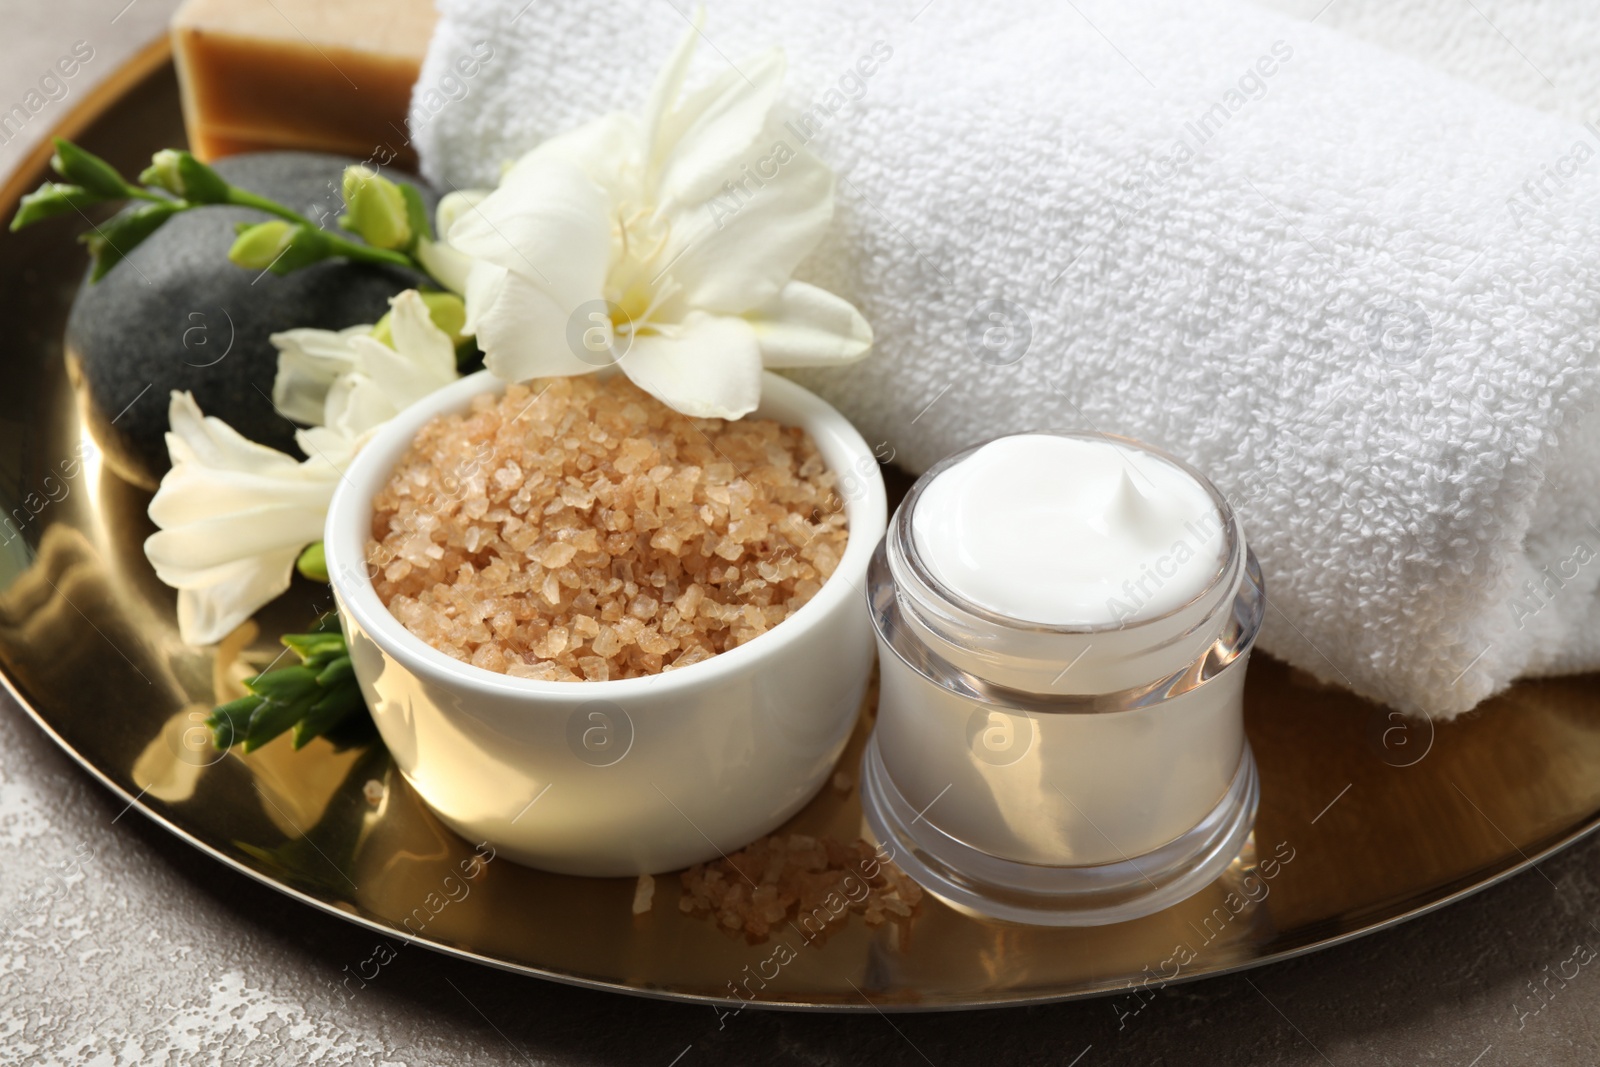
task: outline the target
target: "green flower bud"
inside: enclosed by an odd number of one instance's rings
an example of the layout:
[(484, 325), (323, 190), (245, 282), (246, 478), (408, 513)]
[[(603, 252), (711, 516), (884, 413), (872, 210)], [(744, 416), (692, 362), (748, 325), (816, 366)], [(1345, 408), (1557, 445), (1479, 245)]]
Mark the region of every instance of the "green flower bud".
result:
[(240, 230), (228, 253), (228, 259), (236, 265), (249, 269), (266, 269), (286, 252), (292, 237), (293, 225), (280, 219), (247, 226)]
[(317, 541), (306, 547), (296, 561), (296, 568), (300, 574), (311, 580), (325, 583), (329, 581), (323, 541)]
[(51, 160), (52, 168), (69, 182), (105, 199), (121, 199), (127, 197), (130, 190), (115, 168), (105, 161), (64, 139), (56, 138), (54, 142), (56, 151)]
[(171, 149), (163, 149), (153, 154), (151, 165), (140, 174), (139, 179), (143, 185), (159, 188), (178, 196), (182, 196), (182, 180), (178, 168), (178, 151)]
[(364, 166), (351, 166), (345, 170), (343, 178), (343, 195), (347, 213), (340, 218), (340, 225), (364, 239), (369, 244), (377, 248), (396, 250), (408, 247), (414, 238), (405, 196), (396, 184)]
[(463, 332), (466, 320), (466, 311), (464, 300), (454, 292), (421, 292), (421, 297), (434, 324), (450, 337), (452, 344), (458, 346), (468, 338)]
[(91, 282), (97, 282), (117, 264), (170, 218), (183, 209), (178, 203), (145, 203), (136, 209), (118, 215), (82, 237), (92, 257)]
[[(466, 317), (465, 303), (457, 294), (447, 292), (419, 291), (420, 296), (428, 310), (430, 319), (441, 331), (448, 335), (453, 346), (459, 349), (470, 338), (463, 333)], [(385, 313), (374, 326), (371, 336), (388, 347), (394, 347), (391, 323), (393, 311)]]
[(102, 202), (104, 198), (79, 186), (60, 183), (46, 182), (35, 191), (24, 196), (21, 200), (16, 214), (10, 224), (10, 230), (14, 232), (34, 223)]
[(240, 233), (228, 253), (229, 261), (248, 269), (269, 270), (278, 275), (283, 275), (326, 258), (330, 253), (326, 236), (315, 228), (280, 220), (274, 220), (252, 225)]
[(408, 222), (414, 238), (422, 240), (432, 240), (433, 236), (430, 215), (420, 193), (415, 186), (409, 183), (398, 183), (406, 206)]
[(164, 149), (154, 154), (151, 166), (139, 175), (141, 183), (159, 188), (193, 203), (213, 204), (227, 202), (230, 189), (228, 183), (214, 170), (186, 151)]

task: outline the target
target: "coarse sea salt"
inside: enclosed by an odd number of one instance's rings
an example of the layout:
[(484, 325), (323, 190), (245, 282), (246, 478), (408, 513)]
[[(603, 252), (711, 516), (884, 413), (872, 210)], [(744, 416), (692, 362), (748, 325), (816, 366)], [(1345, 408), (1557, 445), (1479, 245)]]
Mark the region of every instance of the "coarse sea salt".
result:
[(423, 427), (375, 501), (367, 558), (379, 598), (409, 631), (456, 659), (511, 676), (554, 681), (610, 680), (654, 674), (699, 662), (753, 639), (789, 617), (819, 591), (840, 560), (849, 531), (833, 477), (806, 431), (765, 419), (697, 419), (679, 415), (619, 375), (608, 378), (577, 377), (510, 385), (501, 395), (478, 397), (466, 412), (436, 418)]

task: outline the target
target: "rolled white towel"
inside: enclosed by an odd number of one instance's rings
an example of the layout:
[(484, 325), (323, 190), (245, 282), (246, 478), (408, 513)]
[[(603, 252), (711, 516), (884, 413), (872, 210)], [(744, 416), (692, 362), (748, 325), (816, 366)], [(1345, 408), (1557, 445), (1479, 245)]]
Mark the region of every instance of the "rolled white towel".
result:
[(1600, 8), (1588, 0), (1482, 0), (1472, 3), (1454, 0), (1291, 0), (1253, 0), (1264, 7), (1316, 22), (1415, 58), (1511, 100), (1584, 122), (1596, 117), (1595, 100), (1600, 97)]
[[(877, 354), (847, 369), (799, 374), (912, 470), (984, 438), (1019, 429), (1088, 427), (1142, 438), (1197, 463), (1236, 503), (1266, 576), (1270, 601), (1262, 647), (1317, 675), (1403, 709), (1447, 717), (1468, 709), (1518, 676), (1600, 667), (1600, 415), (1600, 365), (1592, 337), (1600, 318), (1600, 175), (1522, 213), (1508, 199), (1543, 166), (1600, 170), (1597, 135), (1340, 34), (1234, 1), (1200, 0), (876, 4), (847, 0), (750, 0), (711, 7), (696, 68), (700, 77), (775, 43), (789, 54), (790, 134), (838, 169), (839, 208), (832, 233), (801, 275), (854, 301), (876, 328)], [(503, 163), (547, 137), (611, 109), (636, 109), (687, 19), (659, 0), (594, 0), (537, 8), (521, 0), (441, 0), (442, 17), (419, 86), (435, 84), (457, 57), (491, 41), (496, 57), (418, 136), (425, 174), (449, 187), (492, 184)]]

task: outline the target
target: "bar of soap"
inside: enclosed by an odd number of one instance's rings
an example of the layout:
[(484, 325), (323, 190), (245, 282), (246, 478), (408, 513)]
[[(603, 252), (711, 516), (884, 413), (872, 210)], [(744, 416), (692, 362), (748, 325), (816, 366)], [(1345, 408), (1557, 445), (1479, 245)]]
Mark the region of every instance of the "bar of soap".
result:
[(415, 156), (405, 124), (409, 100), (436, 18), (431, 0), (187, 0), (174, 16), (171, 32), (191, 150), (207, 161), (243, 152), (283, 149), (306, 149), (349, 154), (375, 162), (414, 166)]

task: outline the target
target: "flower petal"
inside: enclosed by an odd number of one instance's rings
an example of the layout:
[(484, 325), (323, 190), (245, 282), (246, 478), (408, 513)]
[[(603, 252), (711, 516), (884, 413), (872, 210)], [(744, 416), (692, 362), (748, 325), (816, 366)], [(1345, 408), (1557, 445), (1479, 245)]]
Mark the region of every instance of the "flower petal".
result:
[(613, 203), (635, 202), (639, 199), (644, 155), (644, 141), (635, 116), (613, 111), (573, 130), (551, 137), (525, 156), (508, 174), (508, 178), (526, 161), (541, 161), (551, 157), (564, 160), (576, 166), (605, 191)]
[(870, 352), (873, 339), (871, 327), (855, 307), (840, 297), (807, 283), (790, 281), (775, 298), (750, 317), (761, 352), (764, 366), (768, 368), (802, 367), (848, 363), (862, 358)]
[(661, 328), (660, 333), (638, 335), (619, 364), (632, 381), (677, 411), (694, 417), (738, 419), (759, 405), (762, 367), (754, 329), (746, 320), (694, 312), (682, 322)]
[(682, 305), (727, 314), (747, 313), (774, 299), (804, 258), (815, 248), (825, 234), (833, 214), (833, 176), (829, 168), (807, 150), (784, 147), (782, 151), (753, 153), (747, 161), (751, 177), (736, 193), (724, 193), (704, 203), (678, 210), (670, 219), (672, 247), (662, 254), (671, 279), (683, 287), (675, 296)]
[(291, 584), (294, 564), (301, 549), (296, 548), (251, 560), (242, 560), (207, 572), (194, 588), (180, 588), (177, 609), (180, 634), (185, 642), (192, 645), (207, 645), (219, 642), (263, 606), (280, 596)]
[(180, 580), (166, 583), (180, 587), (190, 585), (181, 576), (265, 554), (299, 548), (321, 538), (327, 505), (337, 481), (328, 481), (317, 501), (264, 502), (253, 508), (201, 518), (155, 532), (146, 541), (146, 554), (159, 574), (180, 576)]
[(169, 397), (169, 431), (166, 440), (173, 463), (195, 463), (203, 466), (232, 469), (244, 472), (276, 474), (299, 467), (298, 461), (283, 452), (248, 440), (220, 419), (204, 416), (191, 393), (173, 390)]
[[(345, 343), (350, 358), (344, 371), (326, 388), (322, 411), (314, 423), (351, 440), (384, 423), (415, 402), (457, 379), (454, 347), (448, 335), (433, 322), (426, 304), (417, 290), (406, 290), (391, 300), (390, 330), (392, 346), (367, 335), (350, 336)], [(312, 447), (320, 448), (330, 442), (313, 434), (300, 443), (310, 456)], [(333, 450), (348, 456), (348, 446)]]
[(445, 288), (459, 295), (464, 295), (467, 276), (474, 261), (470, 257), (442, 241), (424, 239), (418, 241), (415, 253), (418, 260), (431, 276)]
[(645, 144), (652, 149), (663, 140), (663, 129), (671, 112), (675, 109), (695, 51), (697, 41), (703, 32), (705, 10), (698, 6), (690, 20), (690, 26), (680, 37), (667, 61), (658, 73), (644, 111), (644, 126)]
[(369, 325), (357, 325), (338, 332), (306, 328), (270, 334), (271, 343), (280, 350), (272, 397), (276, 411), (295, 422), (314, 425), (322, 422), (327, 391), (339, 375), (351, 369), (356, 359), (349, 343), (352, 337), (368, 335), (373, 328)]
[(248, 441), (218, 419), (204, 416), (190, 393), (173, 393), (169, 414), (171, 432), (166, 436), (173, 463), (149, 507), (150, 517), (161, 529), (145, 541), (146, 554), (161, 580), (179, 589), (180, 636), (191, 644), (213, 643), (287, 587), (295, 557), (304, 545), (319, 538), (339, 472), (323, 459), (297, 461), (286, 454)]
[(312, 427), (296, 431), (295, 439), (302, 452), (310, 458), (320, 460), (336, 471), (342, 473), (360, 448), (371, 437), (371, 431), (364, 433), (354, 432), (342, 427)]
[(454, 223), (463, 215), (475, 210), (492, 191), (475, 189), (454, 191), (441, 198), (435, 213), (435, 239), (425, 238), (418, 240), (415, 256), (431, 276), (447, 289), (459, 295), (464, 295), (467, 275), (473, 262), (472, 257), (449, 245), (447, 237)]
[(371, 339), (366, 339), (362, 344), (363, 371), (341, 380), (342, 392), (337, 386), (330, 393), (330, 403), (336, 400), (344, 406), (337, 416), (328, 418), (327, 425), (345, 433), (358, 434), (381, 425), (453, 378), (442, 380), (431, 375), (399, 353)]
[(235, 470), (211, 468), (191, 463), (177, 464), (169, 471), (147, 509), (152, 521), (164, 529), (177, 529), (225, 515), (259, 512), (268, 505), (282, 509), (316, 509), (323, 506), (340, 474), (332, 464), (317, 457), (299, 463), (285, 455), (292, 465), (281, 477)]
[(455, 190), (441, 198), (435, 212), (435, 234), (438, 239), (443, 240), (458, 219), (477, 207), (493, 191), (484, 189), (472, 189), (470, 190)]
[(664, 212), (671, 212), (683, 205), (698, 205), (720, 192), (725, 183), (742, 179), (741, 164), (753, 146), (769, 150), (773, 140), (757, 141), (767, 124), (785, 72), (786, 62), (780, 49), (771, 49), (721, 73), (705, 87), (689, 95), (678, 108), (665, 117), (650, 148), (648, 173), (657, 184), (658, 202)]
[(581, 300), (600, 293), (612, 253), (612, 206), (604, 191), (575, 164), (551, 152), (536, 149), (515, 166), (497, 190), (454, 222), (447, 237), (451, 246), (468, 256), (532, 279), (564, 303), (569, 314)]
[[(328, 416), (323, 427), (339, 437), (352, 438), (383, 424), (398, 414), (398, 409), (379, 380), (364, 373), (352, 373), (342, 377), (328, 393)], [(319, 454), (309, 449), (323, 447), (327, 439), (320, 435), (307, 435), (303, 441), (298, 434), (296, 439), (309, 457)]]
[(501, 296), (510, 273), (503, 268), (483, 261), (475, 261), (470, 270), (464, 295), (465, 317), (463, 332), (476, 337), (481, 325), (481, 320), (492, 313)]
[(403, 355), (406, 361), (434, 383), (433, 388), (446, 384), (457, 376), (455, 350), (449, 336), (433, 320), (426, 304), (417, 290), (409, 288), (390, 300), (392, 312), (391, 327), (395, 351)]
[[(457, 378), (455, 349), (448, 335), (434, 323), (421, 295), (415, 290), (405, 290), (390, 301), (392, 310), (390, 322), (393, 346), (387, 346), (369, 337), (352, 339), (351, 343), (360, 357), (363, 373), (377, 383), (392, 406), (391, 417)], [(373, 427), (364, 425), (352, 429), (364, 431)]]
[[(469, 279), (467, 302), (469, 330), (474, 333), (485, 354), (485, 366), (503, 381), (522, 381), (536, 377), (576, 375), (593, 372), (599, 364), (582, 360), (574, 353), (568, 334), (573, 315), (535, 281), (488, 263), (476, 263)], [(593, 300), (601, 299), (596, 291)]]

